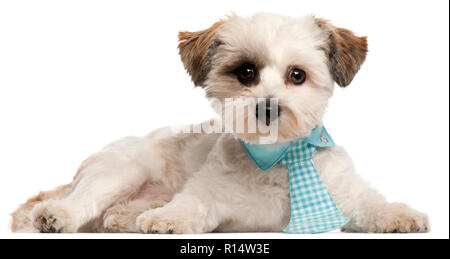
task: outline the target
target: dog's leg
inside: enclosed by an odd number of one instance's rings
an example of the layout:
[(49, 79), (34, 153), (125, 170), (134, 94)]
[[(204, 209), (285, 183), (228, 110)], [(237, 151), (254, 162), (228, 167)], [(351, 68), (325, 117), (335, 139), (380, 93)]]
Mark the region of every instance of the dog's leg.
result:
[(166, 233), (170, 234), (193, 233), (201, 233), (212, 232), (220, 223), (223, 214), (218, 211), (219, 204), (222, 203), (218, 200), (210, 193), (214, 192), (211, 185), (208, 185), (207, 175), (209, 173), (200, 171), (185, 184), (182, 191), (174, 196), (173, 200), (163, 207), (149, 210), (143, 213), (137, 218), (136, 225), (140, 232), (145, 233), (163, 234)]
[[(202, 233), (211, 232), (217, 228), (228, 215), (229, 207), (222, 201), (229, 199), (219, 194), (226, 191), (227, 187), (227, 182), (225, 170), (223, 164), (225, 163), (223, 154), (224, 148), (223, 143), (227, 143), (227, 139), (231, 139), (229, 142), (234, 144), (235, 148), (242, 149), (240, 142), (236, 141), (233, 137), (227, 135), (223, 135), (218, 139), (213, 136), (214, 144), (210, 150), (208, 147), (207, 158), (200, 168), (190, 177), (184, 185), (181, 191), (174, 196), (172, 200), (163, 207), (149, 210), (141, 214), (136, 221), (137, 227), (141, 233)], [(226, 150), (233, 152), (232, 148)], [(219, 188), (223, 192), (218, 192)]]
[(118, 204), (106, 210), (103, 218), (103, 224), (105, 232), (122, 233), (134, 233), (139, 232), (136, 226), (136, 220), (139, 215), (148, 210), (162, 207), (168, 202), (161, 200), (153, 201), (149, 201), (140, 199)]
[(343, 228), (343, 231), (352, 232), (402, 233), (415, 232), (428, 232), (430, 229), (427, 216), (408, 207), (407, 205), (398, 203), (388, 203), (385, 198), (373, 189), (355, 173), (352, 161), (345, 151), (341, 147), (322, 149), (315, 155), (314, 160), (315, 165), (322, 179), (331, 195), (338, 206), (346, 216), (350, 218), (350, 222)]
[(174, 200), (169, 203), (164, 207), (148, 210), (137, 217), (136, 223), (136, 227), (140, 232), (148, 234), (184, 234), (189, 233), (194, 234), (212, 232), (219, 224), (212, 215), (212, 212), (214, 205), (209, 203), (197, 196), (192, 196), (188, 194), (179, 193)]
[(67, 196), (61, 199), (48, 200), (36, 205), (31, 212), (31, 217), (34, 227), (41, 232), (75, 232), (84, 224), (98, 217), (108, 208), (115, 203), (126, 200), (138, 190), (142, 184), (148, 180), (157, 179), (161, 169), (157, 168), (160, 162), (152, 150), (153, 142), (147, 138), (129, 137), (116, 142), (108, 146), (100, 152), (92, 156), (83, 163), (72, 185), (72, 192)]

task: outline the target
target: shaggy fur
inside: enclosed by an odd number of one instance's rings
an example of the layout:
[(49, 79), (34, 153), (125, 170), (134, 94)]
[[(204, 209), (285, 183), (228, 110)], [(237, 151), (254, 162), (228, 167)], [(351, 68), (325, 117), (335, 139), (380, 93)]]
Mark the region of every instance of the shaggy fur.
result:
[[(13, 213), (12, 230), (16, 232), (110, 232), (177, 233), (282, 231), (290, 219), (288, 167), (279, 165), (262, 174), (242, 148), (240, 141), (257, 142), (263, 132), (223, 133), (208, 134), (204, 132), (193, 134), (177, 133), (169, 128), (163, 128), (143, 137), (128, 137), (109, 145), (83, 162), (72, 183), (31, 199)], [(225, 98), (238, 97), (245, 100), (272, 97), (278, 99), (282, 111), (276, 123), (279, 135), (277, 141), (282, 142), (308, 136), (314, 127), (320, 124), (336, 81), (342, 87), (351, 82), (365, 58), (367, 50), (367, 38), (355, 36), (351, 31), (335, 27), (328, 22), (311, 16), (292, 18), (269, 14), (258, 14), (251, 17), (232, 16), (201, 32), (181, 32), (179, 49), (182, 60), (194, 83), (204, 88), (208, 98), (214, 99), (218, 105), (214, 107), (223, 120), (211, 121), (228, 128), (236, 127), (236, 120), (225, 122), (223, 109), (226, 105)], [(342, 147), (319, 149), (313, 159), (321, 178), (341, 211), (351, 220), (342, 230), (364, 232), (426, 232), (430, 230), (427, 216), (400, 203), (389, 203), (356, 174), (351, 160)], [(258, 82), (251, 86), (242, 86), (231, 71), (245, 62), (252, 62), (258, 70)], [(303, 85), (293, 85), (286, 77), (291, 67), (302, 69), (308, 74)], [(242, 119), (247, 121), (256, 119), (251, 114)]]

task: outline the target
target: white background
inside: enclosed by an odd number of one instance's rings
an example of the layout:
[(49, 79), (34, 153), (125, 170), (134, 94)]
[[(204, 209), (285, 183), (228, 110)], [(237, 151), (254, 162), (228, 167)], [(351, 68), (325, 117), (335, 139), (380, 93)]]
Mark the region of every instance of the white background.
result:
[[(280, 1), (193, 1), (23, 1), (0, 1), (0, 236), (18, 238), (24, 235), (11, 235), (9, 229), (9, 214), (21, 203), (39, 191), (53, 188), (57, 185), (70, 182), (80, 162), (89, 155), (115, 139), (129, 135), (141, 135), (161, 126), (187, 124), (203, 121), (214, 115), (200, 89), (194, 89), (179, 59), (176, 47), (178, 30), (202, 30), (232, 11), (244, 15), (262, 11), (297, 16), (314, 13), (319, 17), (330, 19), (334, 24), (368, 36), (370, 52), (366, 62), (348, 89), (337, 89), (329, 107), (325, 120), (327, 128), (337, 143), (345, 146), (353, 157), (360, 173), (392, 201), (402, 201), (430, 215), (433, 233), (424, 235), (410, 235), (406, 237), (448, 237), (449, 231), (449, 36), (448, 1), (379, 1)], [(221, 237), (288, 237), (283, 234), (225, 235)], [(333, 233), (313, 237), (373, 237), (372, 235), (338, 234)]]

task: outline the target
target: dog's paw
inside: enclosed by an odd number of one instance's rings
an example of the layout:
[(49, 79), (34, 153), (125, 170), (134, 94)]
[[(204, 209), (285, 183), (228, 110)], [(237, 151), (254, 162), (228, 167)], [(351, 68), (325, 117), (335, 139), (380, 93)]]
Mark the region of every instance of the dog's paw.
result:
[(59, 202), (50, 200), (51, 201), (46, 201), (39, 204), (33, 209), (31, 213), (32, 217), (33, 227), (41, 233), (71, 233), (76, 232), (76, 229), (72, 223), (72, 218), (71, 220), (70, 215), (67, 211)]
[(107, 209), (104, 215), (103, 220), (103, 225), (105, 232), (122, 233), (132, 233), (139, 232), (139, 229), (136, 228), (136, 221), (138, 216), (149, 209), (158, 208), (163, 206), (167, 203), (164, 201), (152, 201), (137, 200), (127, 203), (119, 204)]
[(137, 232), (136, 226), (135, 222), (138, 215), (144, 211), (145, 209), (141, 211), (137, 211), (133, 208), (127, 204), (118, 204), (106, 210), (106, 211), (103, 217), (103, 226), (105, 232), (120, 233), (127, 232)]
[(430, 231), (430, 227), (427, 215), (414, 210), (404, 204), (398, 203), (393, 203), (384, 206), (375, 212), (372, 222), (370, 222), (368, 232), (381, 233), (425, 233)]
[(133, 219), (129, 214), (125, 214), (121, 213), (119, 214), (113, 213), (111, 214), (106, 214), (104, 215), (103, 224), (104, 232), (111, 233), (136, 232), (136, 228), (132, 224), (128, 224), (128, 222), (133, 220)]
[(136, 223), (138, 228), (141, 233), (148, 234), (174, 234), (193, 233), (192, 228), (189, 228), (185, 218), (182, 212), (176, 213), (171, 212), (162, 208), (151, 210), (145, 212), (138, 217)]

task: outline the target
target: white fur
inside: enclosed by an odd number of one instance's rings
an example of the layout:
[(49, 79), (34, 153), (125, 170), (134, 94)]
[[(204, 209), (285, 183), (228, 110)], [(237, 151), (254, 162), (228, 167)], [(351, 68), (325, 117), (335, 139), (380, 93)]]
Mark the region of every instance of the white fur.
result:
[[(129, 137), (113, 143), (85, 161), (71, 186), (68, 194), (46, 200), (34, 206), (30, 212), (31, 220), (35, 230), (56, 232), (99, 231), (161, 233), (202, 233), (214, 231), (227, 232), (245, 232), (282, 231), (289, 221), (290, 211), (288, 168), (278, 165), (266, 173), (262, 173), (249, 158), (243, 149), (237, 136), (230, 134), (193, 134), (173, 133), (166, 127), (144, 137)], [(245, 98), (256, 98), (271, 95), (279, 99), (293, 111), (297, 122), (297, 137), (307, 136), (315, 126), (322, 123), (322, 118), (333, 91), (333, 83), (324, 53), (319, 47), (327, 40), (311, 16), (295, 19), (261, 13), (250, 18), (231, 17), (217, 33), (223, 44), (213, 62), (214, 66), (206, 82), (207, 88), (212, 91), (221, 85), (218, 74), (220, 63), (239, 52), (263, 56), (267, 65), (261, 70), (261, 82)], [(400, 204), (390, 204), (379, 194), (368, 186), (355, 172), (351, 159), (341, 147), (318, 149), (314, 163), (322, 179), (337, 205), (351, 221), (344, 229), (348, 231), (377, 232), (424, 232), (429, 230), (427, 216)], [(284, 78), (286, 67), (293, 64), (299, 65), (308, 72), (308, 81), (300, 87), (285, 85)], [(16, 231), (29, 231), (30, 227), (27, 221), (17, 222)], [(280, 127), (284, 126), (281, 117)], [(23, 209), (22, 214), (29, 213)]]

